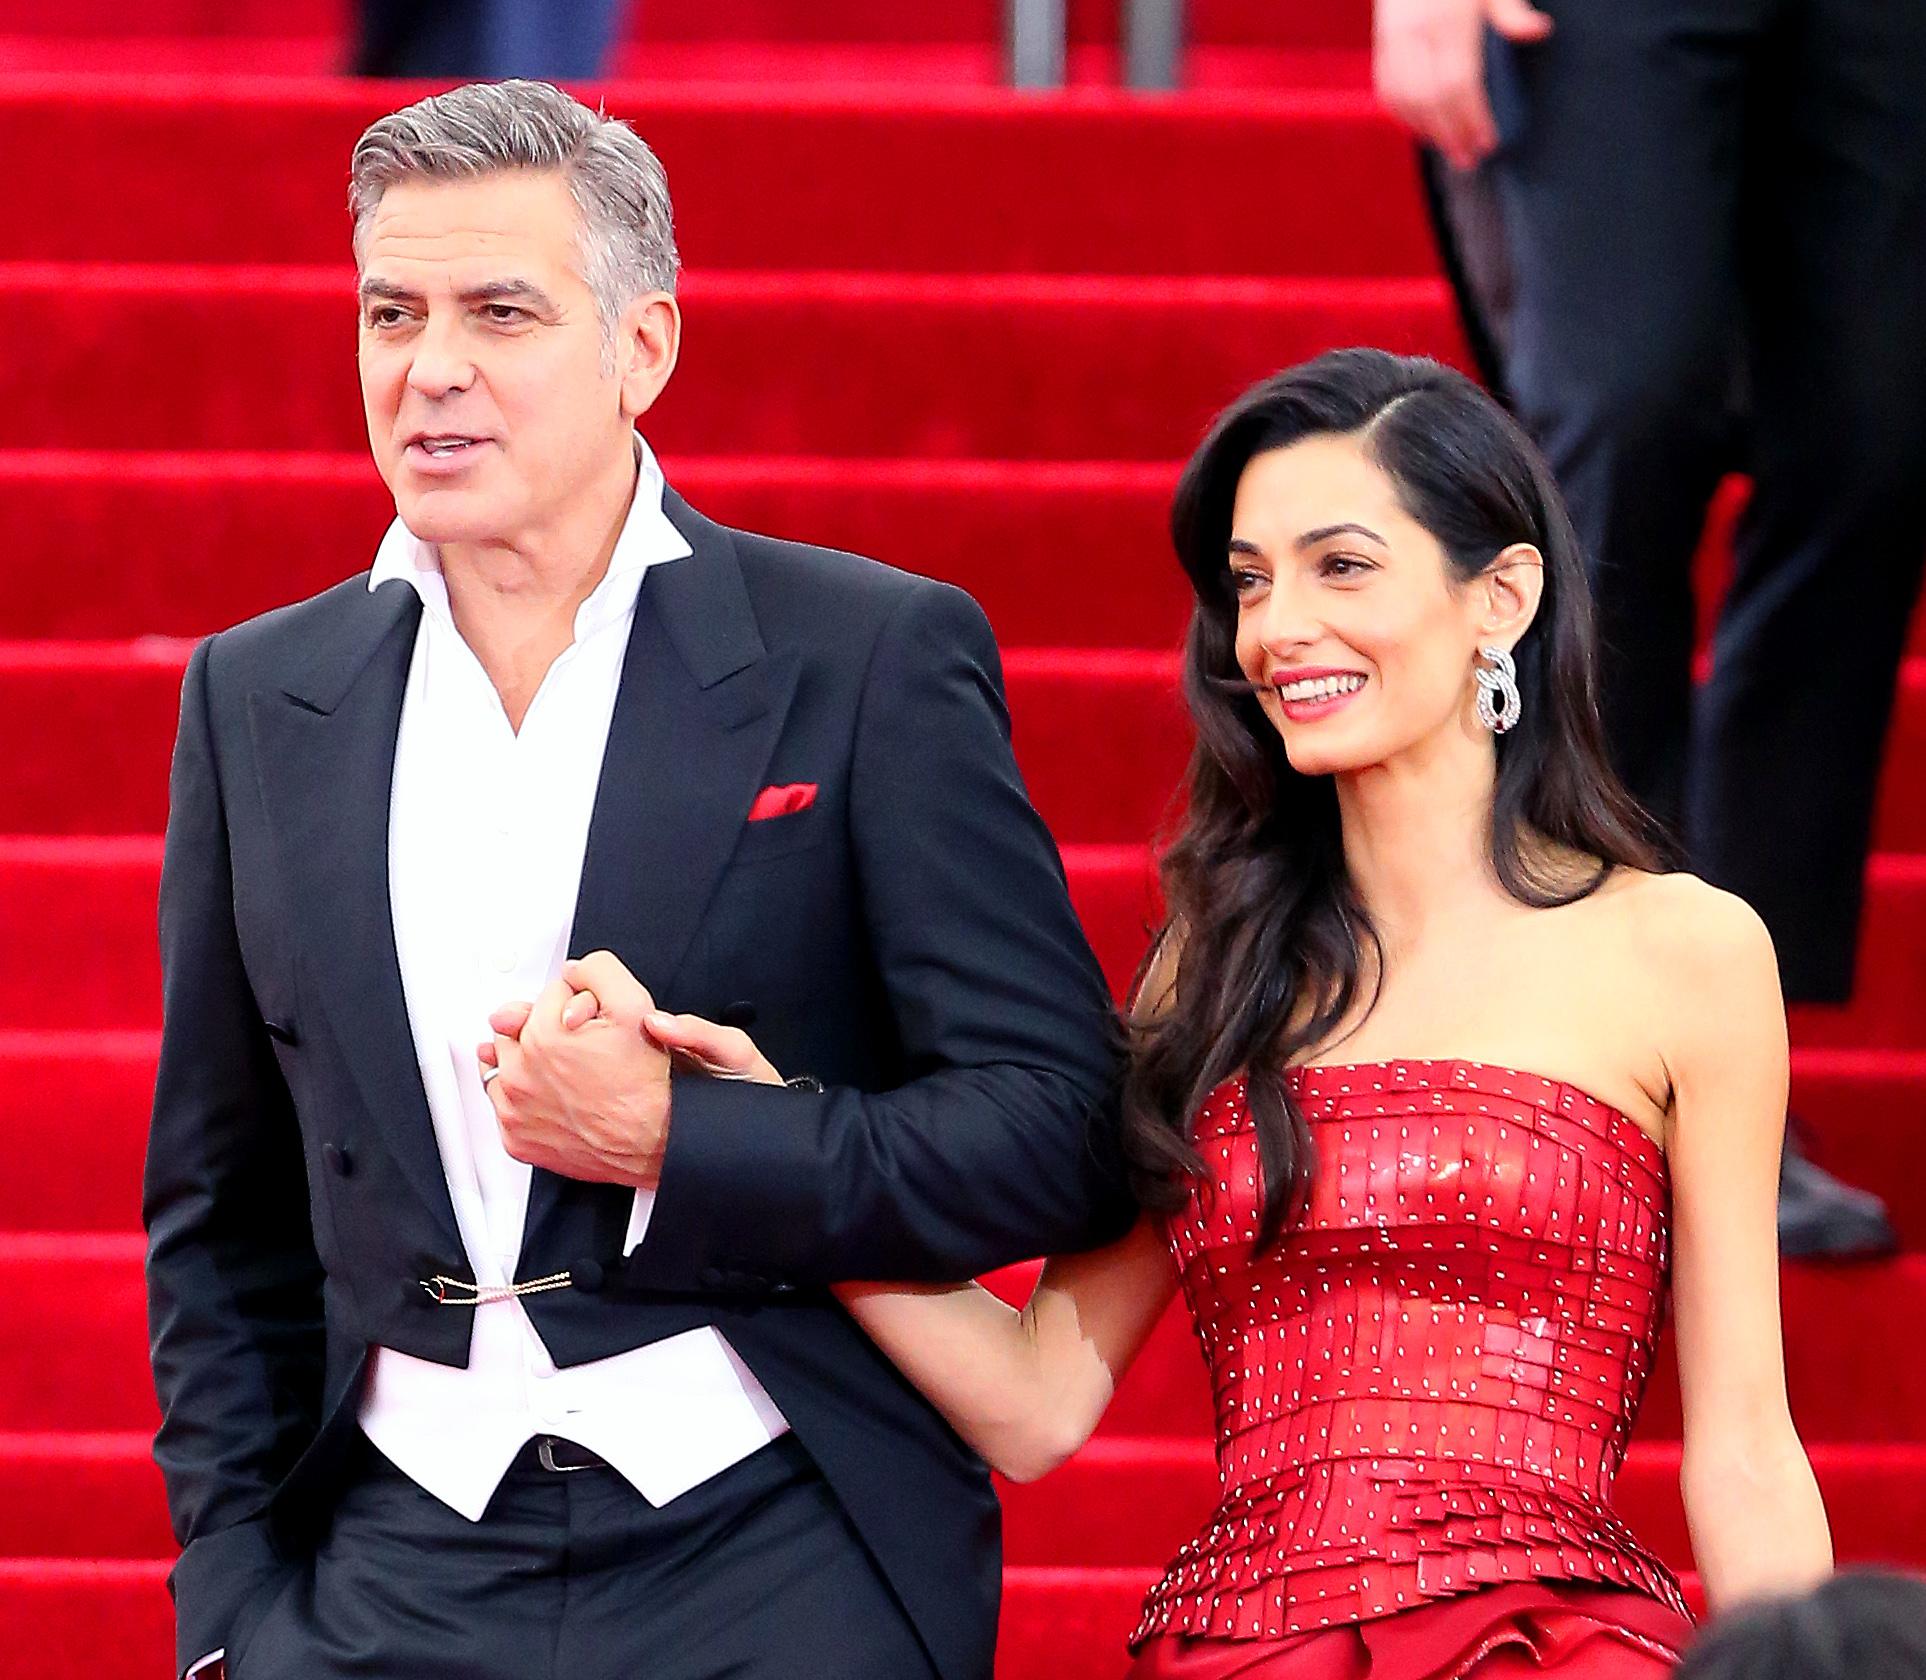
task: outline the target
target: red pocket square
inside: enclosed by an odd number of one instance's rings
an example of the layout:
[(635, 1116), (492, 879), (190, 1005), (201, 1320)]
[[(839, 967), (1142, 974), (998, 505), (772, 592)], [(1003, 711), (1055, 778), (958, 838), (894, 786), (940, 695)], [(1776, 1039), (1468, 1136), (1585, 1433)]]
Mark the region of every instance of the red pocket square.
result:
[(747, 821), (752, 823), (790, 815), (803, 811), (814, 803), (818, 792), (818, 784), (811, 783), (766, 786), (757, 796), (748, 814)]

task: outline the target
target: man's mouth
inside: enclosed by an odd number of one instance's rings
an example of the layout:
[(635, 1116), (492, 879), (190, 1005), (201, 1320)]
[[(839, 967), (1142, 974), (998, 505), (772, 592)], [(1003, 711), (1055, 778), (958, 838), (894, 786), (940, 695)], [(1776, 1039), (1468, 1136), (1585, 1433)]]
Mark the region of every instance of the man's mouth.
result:
[(435, 461), (453, 460), (477, 448), (490, 440), (463, 434), (422, 434), (409, 439), (406, 447), (409, 452), (418, 452)]

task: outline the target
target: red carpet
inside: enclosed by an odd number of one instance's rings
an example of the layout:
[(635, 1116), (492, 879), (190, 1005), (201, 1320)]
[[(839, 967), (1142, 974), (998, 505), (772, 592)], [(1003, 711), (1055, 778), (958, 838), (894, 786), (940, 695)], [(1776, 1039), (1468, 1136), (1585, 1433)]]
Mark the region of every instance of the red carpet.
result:
[[(1170, 674), (1186, 603), (1160, 529), (1171, 480), (1208, 414), (1251, 378), (1330, 344), (1363, 341), (1462, 354), (1425, 239), (1406, 147), (1358, 92), (1366, 0), (1283, 8), (1268, 0), (1195, 0), (1201, 81), (1337, 66), (1338, 80), (1140, 102), (1094, 88), (1042, 100), (920, 82), (994, 76), (1000, 1), (648, 0), (622, 56), (659, 79), (609, 92), (662, 148), (676, 188), (690, 275), (684, 365), (651, 428), (681, 489), (720, 518), (851, 547), (966, 584), (1002, 634), (1020, 759), (1066, 851), (1076, 898), (1113, 979), (1134, 965), (1151, 907), (1145, 847), (1186, 750)], [(0, 1297), (0, 1679), (125, 1680), (167, 1672), (166, 1521), (146, 1444), (155, 1410), (145, 1364), (137, 1185), (158, 1018), (153, 906), (176, 687), (191, 637), (328, 584), (363, 565), (389, 513), (362, 451), (341, 206), (347, 144), (388, 94), (277, 73), (143, 83), (94, 69), (320, 70), (339, 58), (343, 9), (332, 0), (152, 0), (131, 43), (115, 0), (1, 1), (0, 72), (0, 146), (36, 165), (13, 173), (0, 267), (11, 306), (0, 332), (0, 714), (16, 721), (0, 769)], [(1845, 1558), (1926, 1564), (1926, 1363), (1901, 1328), (1926, 1319), (1926, 895), (1926, 639), (1918, 639), (1889, 753), (1859, 998), (1850, 1009), (1797, 1014), (1795, 1088), (1824, 1160), (1891, 1193), (1907, 1254), (1866, 1270), (1787, 1269), (1789, 1377)], [(1091, 1447), (1057, 1477), (1009, 1492), (1009, 1583), (1001, 1680), (1108, 1680), (1144, 1583), (1208, 1504), (1214, 1484), (1202, 1370), (1185, 1323), (1165, 1322)], [(1620, 1503), (1671, 1560), (1690, 1562), (1676, 1492), (1679, 1402), (1668, 1362), (1655, 1387)], [(1072, 0), (1079, 75), (1104, 71), (1114, 6)], [(1735, 484), (1709, 527), (1700, 578), (1708, 602), (1725, 576)], [(672, 86), (677, 69), (729, 86)]]

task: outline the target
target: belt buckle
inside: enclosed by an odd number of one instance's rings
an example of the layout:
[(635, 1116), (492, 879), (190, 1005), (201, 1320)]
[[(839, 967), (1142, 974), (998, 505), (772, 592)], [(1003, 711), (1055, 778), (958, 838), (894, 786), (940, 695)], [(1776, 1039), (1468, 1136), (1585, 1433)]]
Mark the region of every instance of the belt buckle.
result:
[(572, 1473), (593, 1468), (588, 1464), (563, 1464), (556, 1461), (554, 1454), (555, 1437), (544, 1435), (537, 1439), (537, 1460), (543, 1470), (554, 1473)]

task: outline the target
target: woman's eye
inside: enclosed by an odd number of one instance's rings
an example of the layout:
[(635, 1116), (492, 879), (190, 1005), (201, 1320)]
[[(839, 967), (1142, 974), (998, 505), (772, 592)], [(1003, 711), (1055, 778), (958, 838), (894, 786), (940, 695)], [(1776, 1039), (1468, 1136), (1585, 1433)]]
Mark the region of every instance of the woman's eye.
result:
[(1370, 563), (1349, 555), (1329, 555), (1323, 561), (1321, 569), (1326, 576), (1341, 577), (1356, 577), (1376, 568)]
[(1268, 581), (1266, 575), (1253, 569), (1233, 567), (1230, 573), (1234, 594), (1241, 597), (1251, 593)]

